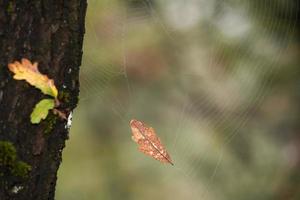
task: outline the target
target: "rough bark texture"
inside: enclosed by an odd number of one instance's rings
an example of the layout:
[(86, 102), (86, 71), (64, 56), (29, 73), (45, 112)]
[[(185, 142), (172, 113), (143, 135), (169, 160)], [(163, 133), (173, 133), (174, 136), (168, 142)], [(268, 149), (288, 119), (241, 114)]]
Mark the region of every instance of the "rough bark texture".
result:
[(37, 125), (30, 124), (30, 115), (36, 103), (44, 97), (41, 92), (23, 81), (14, 80), (7, 67), (7, 63), (24, 58), (38, 62), (40, 71), (54, 80), (59, 92), (59, 99), (61, 103), (59, 109), (68, 115), (75, 107), (78, 101), (79, 85), (79, 67), (81, 63), (84, 28), (84, 20), (86, 8), (86, 0), (0, 0), (0, 140), (1, 144), (12, 144), (16, 151), (16, 159), (31, 166), (31, 170), (27, 174), (22, 170), (14, 174), (18, 169), (10, 169), (13, 167), (2, 163), (8, 151), (0, 152), (0, 193), (0, 200), (12, 199), (35, 200), (54, 199), (55, 188), (58, 168), (61, 162), (61, 153), (68, 135), (67, 121), (61, 119), (51, 112), (46, 119)]

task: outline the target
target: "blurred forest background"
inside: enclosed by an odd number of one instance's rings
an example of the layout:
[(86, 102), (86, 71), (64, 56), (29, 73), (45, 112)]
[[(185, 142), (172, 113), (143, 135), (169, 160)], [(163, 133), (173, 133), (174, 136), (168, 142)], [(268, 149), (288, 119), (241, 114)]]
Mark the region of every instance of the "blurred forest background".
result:
[[(165, 200), (293, 200), (300, 199), (300, 71), (299, 20), (299, 3), (294, 0), (208, 0), (89, 0), (87, 13), (83, 63), (81, 69), (81, 89), (79, 106), (74, 112), (70, 136), (63, 154), (63, 162), (59, 172), (56, 199), (89, 200), (150, 200), (154, 199)], [(143, 121), (155, 128), (174, 161), (175, 166), (165, 165), (139, 152), (136, 144), (132, 141), (129, 121), (133, 118)]]

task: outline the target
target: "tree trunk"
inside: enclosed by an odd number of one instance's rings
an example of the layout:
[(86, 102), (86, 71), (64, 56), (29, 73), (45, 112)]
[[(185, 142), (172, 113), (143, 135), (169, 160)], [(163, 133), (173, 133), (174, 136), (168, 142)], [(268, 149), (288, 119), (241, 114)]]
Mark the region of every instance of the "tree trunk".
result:
[(68, 136), (67, 121), (50, 112), (46, 119), (35, 125), (30, 123), (30, 115), (36, 103), (46, 97), (38, 90), (31, 86), (25, 81), (13, 80), (13, 75), (8, 69), (7, 64), (25, 58), (38, 63), (40, 72), (53, 79), (58, 90), (60, 105), (58, 109), (68, 116), (77, 105), (79, 90), (79, 68), (82, 56), (82, 46), (84, 31), (84, 20), (86, 8), (86, 0), (0, 0), (0, 200), (10, 199), (23, 200), (35, 199), (39, 200), (54, 199), (55, 188), (58, 168), (61, 162), (61, 154)]

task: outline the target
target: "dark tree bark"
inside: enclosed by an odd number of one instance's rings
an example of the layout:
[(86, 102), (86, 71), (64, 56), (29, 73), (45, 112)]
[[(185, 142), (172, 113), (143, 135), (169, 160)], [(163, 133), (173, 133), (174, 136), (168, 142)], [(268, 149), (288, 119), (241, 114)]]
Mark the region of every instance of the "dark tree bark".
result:
[[(58, 168), (61, 162), (61, 154), (68, 136), (67, 121), (50, 112), (46, 119), (36, 125), (30, 123), (30, 115), (36, 103), (46, 96), (38, 90), (31, 86), (27, 82), (14, 80), (7, 66), (11, 62), (25, 58), (39, 63), (39, 70), (54, 80), (59, 92), (60, 105), (58, 109), (68, 115), (77, 105), (79, 90), (79, 67), (81, 63), (84, 28), (84, 20), (86, 8), (86, 0), (0, 0), (0, 157), (0, 200), (10, 199), (23, 200), (35, 199), (34, 200), (54, 199), (55, 188)], [(9, 163), (12, 159), (14, 164)]]

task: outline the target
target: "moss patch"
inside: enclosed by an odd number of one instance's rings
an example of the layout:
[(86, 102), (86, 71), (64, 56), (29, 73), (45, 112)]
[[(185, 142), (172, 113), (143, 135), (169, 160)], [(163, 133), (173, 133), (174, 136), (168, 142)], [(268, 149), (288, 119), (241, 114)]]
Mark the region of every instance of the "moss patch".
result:
[(62, 102), (65, 103), (69, 103), (70, 101), (70, 93), (66, 91), (62, 90), (61, 90), (58, 95), (58, 99)]
[(50, 134), (54, 128), (54, 127), (57, 122), (58, 118), (59, 117), (51, 112), (48, 116), (44, 122), (46, 125), (46, 127), (44, 131), (44, 135), (46, 135), (46, 136)]
[(17, 154), (16, 150), (14, 146), (11, 142), (4, 141), (0, 141), (0, 176), (8, 175), (9, 176), (15, 176), (23, 178), (27, 177), (30, 170), (31, 170), (31, 166), (24, 162), (17, 159)]
[(10, 14), (14, 12), (14, 8), (15, 6), (13, 2), (11, 0), (8, 4), (7, 9), (7, 13)]

